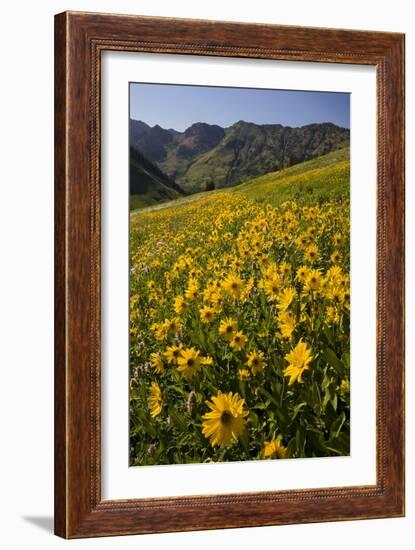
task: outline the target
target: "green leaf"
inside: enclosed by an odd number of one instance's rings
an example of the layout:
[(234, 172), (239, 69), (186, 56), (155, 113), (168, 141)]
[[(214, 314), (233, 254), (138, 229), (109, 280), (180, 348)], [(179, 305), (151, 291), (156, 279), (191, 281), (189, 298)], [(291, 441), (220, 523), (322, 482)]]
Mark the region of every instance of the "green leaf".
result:
[(338, 437), (343, 426), (346, 420), (346, 416), (343, 410), (342, 412), (331, 425), (330, 428), (330, 439), (334, 439)]
[(312, 386), (312, 398), (313, 406), (319, 408), (319, 411), (321, 408), (321, 396), (319, 387), (317, 383), (318, 382), (314, 382)]
[(275, 366), (278, 372), (279, 371), (281, 374), (284, 369), (285, 369), (286, 365), (286, 364), (282, 358), (276, 358), (275, 361)]
[(249, 437), (248, 430), (246, 429), (244, 429), (240, 435), (240, 440), (243, 447), (247, 454), (249, 454)]
[(326, 388), (322, 404), (322, 411), (324, 412), (328, 403), (331, 399), (331, 395), (330, 388)]
[(337, 394), (335, 391), (330, 401), (335, 412), (337, 410), (338, 398)]
[(292, 414), (291, 421), (293, 422), (298, 414), (307, 404), (306, 402), (303, 402), (295, 406)]
[(324, 325), (323, 330), (323, 332), (329, 344), (334, 345), (334, 340), (332, 330), (326, 325)]
[(177, 392), (186, 397), (187, 397), (188, 393), (184, 388), (176, 385), (171, 385), (170, 388), (171, 389)]
[(187, 430), (189, 426), (189, 423), (184, 416), (178, 412), (173, 408), (169, 408), (169, 414), (172, 421), (174, 425), (182, 431), (183, 430)]
[(141, 422), (145, 430), (150, 437), (155, 438), (157, 435), (157, 431), (151, 423), (144, 419), (141, 419)]
[(272, 382), (272, 388), (275, 396), (278, 397), (281, 395), (282, 388), (282, 384), (279, 382), (275, 380), (273, 381)]
[(269, 393), (268, 391), (263, 388), (259, 387), (260, 392), (264, 395), (274, 404), (278, 407), (279, 407), (279, 403), (278, 402), (274, 397), (274, 396)]
[(346, 353), (345, 351), (342, 356), (342, 361), (348, 370), (350, 370), (350, 353)]
[(305, 434), (303, 430), (302, 430), (298, 427), (296, 431), (296, 444), (297, 456), (302, 456), (304, 453), (305, 438)]
[(322, 357), (336, 370), (340, 376), (342, 376), (344, 372), (344, 368), (343, 364), (334, 351), (330, 348), (326, 348), (322, 353)]
[(327, 446), (326, 444), (325, 448), (329, 451), (339, 456), (342, 456), (343, 452), (339, 450), (334, 448), (335, 447)]
[(259, 419), (257, 415), (254, 411), (251, 410), (249, 416), (250, 419), (254, 428), (257, 428), (259, 424)]
[(327, 367), (326, 367), (323, 372), (324, 372), (323, 380), (321, 386), (322, 390), (326, 390), (330, 384), (331, 383), (331, 379), (330, 378), (327, 374)]
[(251, 407), (257, 409), (261, 410), (265, 410), (268, 406), (270, 403), (270, 401), (268, 400), (262, 403), (260, 402), (252, 406), (254, 407)]
[(319, 430), (315, 429), (307, 428), (308, 435), (311, 442), (315, 448), (316, 448), (321, 452), (326, 453), (327, 451), (326, 446), (325, 448), (325, 443), (323, 434)]
[(285, 457), (287, 458), (291, 458), (296, 456), (296, 439), (294, 436), (288, 443)]

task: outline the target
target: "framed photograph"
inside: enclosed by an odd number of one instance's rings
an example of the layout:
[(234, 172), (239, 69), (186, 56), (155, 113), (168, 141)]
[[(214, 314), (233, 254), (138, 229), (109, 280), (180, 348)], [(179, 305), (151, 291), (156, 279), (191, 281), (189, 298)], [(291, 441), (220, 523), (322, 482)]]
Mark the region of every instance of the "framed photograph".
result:
[(404, 516), (404, 34), (66, 12), (55, 19), (55, 533), (70, 538)]

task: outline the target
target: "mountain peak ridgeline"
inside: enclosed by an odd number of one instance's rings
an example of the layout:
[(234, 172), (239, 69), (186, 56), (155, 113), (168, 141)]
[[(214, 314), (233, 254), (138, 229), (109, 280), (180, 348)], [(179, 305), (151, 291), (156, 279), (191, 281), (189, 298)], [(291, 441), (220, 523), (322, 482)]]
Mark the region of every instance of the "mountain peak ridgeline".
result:
[(329, 122), (309, 124), (301, 127), (291, 127), (278, 124), (258, 124), (241, 120), (227, 128), (202, 122), (196, 122), (182, 132), (171, 129), (165, 129), (158, 125), (152, 127), (141, 121), (130, 119), (130, 148), (141, 153), (187, 193), (192, 193), (204, 190), (207, 183), (212, 181), (216, 188), (233, 186), (250, 178), (274, 171), (320, 156), (349, 145), (350, 131)]

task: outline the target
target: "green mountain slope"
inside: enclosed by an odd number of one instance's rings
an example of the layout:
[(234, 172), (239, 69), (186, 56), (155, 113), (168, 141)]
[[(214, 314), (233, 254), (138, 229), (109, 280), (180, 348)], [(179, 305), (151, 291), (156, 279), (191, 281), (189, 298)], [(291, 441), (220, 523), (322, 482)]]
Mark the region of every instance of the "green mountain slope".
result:
[(177, 209), (191, 202), (199, 202), (202, 209), (203, 202), (211, 196), (224, 193), (229, 194), (242, 194), (260, 203), (269, 203), (275, 207), (288, 200), (295, 200), (301, 204), (314, 204), (332, 199), (343, 200), (350, 198), (350, 151), (347, 147), (328, 154), (276, 172), (272, 172), (245, 182), (234, 187), (208, 192), (202, 192), (179, 198), (175, 200), (146, 208), (145, 211), (172, 208)]
[(184, 191), (155, 165), (147, 159), (138, 151), (130, 149), (130, 210), (175, 199), (184, 195)]
[(348, 129), (341, 128), (331, 123), (312, 124), (299, 128), (284, 127), (278, 124), (259, 125), (240, 121), (225, 129), (218, 126), (201, 123), (194, 124), (184, 132), (177, 132), (171, 129), (166, 130), (158, 126), (151, 127), (140, 121), (130, 120), (130, 139), (132, 147), (144, 153), (148, 158), (159, 166), (163, 172), (173, 179), (188, 193), (192, 193), (204, 190), (209, 183), (214, 183), (215, 188), (231, 187), (248, 179), (291, 166), (348, 146), (350, 133)]
[(274, 206), (289, 200), (295, 200), (301, 203), (322, 202), (333, 199), (344, 199), (350, 197), (350, 151), (347, 147), (312, 160), (272, 173), (252, 179), (230, 189), (229, 193), (241, 193), (259, 202), (268, 202)]

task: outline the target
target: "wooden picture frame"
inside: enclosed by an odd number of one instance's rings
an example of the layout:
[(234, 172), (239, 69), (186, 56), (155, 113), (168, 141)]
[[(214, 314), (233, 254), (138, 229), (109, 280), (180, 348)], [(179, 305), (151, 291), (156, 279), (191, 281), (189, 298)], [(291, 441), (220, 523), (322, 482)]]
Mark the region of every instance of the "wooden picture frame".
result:
[[(66, 12), (55, 16), (55, 534), (65, 538), (71, 538), (285, 524), (404, 516), (404, 34), (357, 31), (84, 13)], [(168, 53), (367, 65), (376, 66), (377, 78), (377, 395), (376, 444), (377, 480), (374, 486), (337, 487), (241, 494), (101, 501), (100, 394), (100, 61), (103, 50)]]

